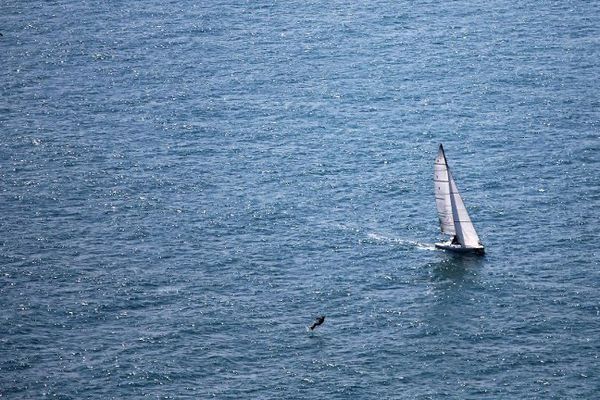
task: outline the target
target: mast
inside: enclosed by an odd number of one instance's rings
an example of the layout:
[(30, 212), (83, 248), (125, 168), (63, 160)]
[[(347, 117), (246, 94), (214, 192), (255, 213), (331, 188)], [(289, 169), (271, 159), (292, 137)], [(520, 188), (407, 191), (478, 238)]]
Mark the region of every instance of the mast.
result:
[(456, 233), (452, 208), (450, 192), (450, 174), (443, 146), (440, 144), (434, 165), (434, 179), (436, 206), (440, 225), (441, 233), (449, 235), (455, 235)]

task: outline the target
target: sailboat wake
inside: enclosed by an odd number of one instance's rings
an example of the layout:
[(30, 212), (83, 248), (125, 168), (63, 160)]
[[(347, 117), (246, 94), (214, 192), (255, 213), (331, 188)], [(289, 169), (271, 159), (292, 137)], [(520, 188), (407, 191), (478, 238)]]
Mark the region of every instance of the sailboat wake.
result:
[(368, 233), (367, 235), (368, 239), (372, 241), (377, 243), (392, 244), (396, 244), (401, 246), (410, 247), (415, 247), (421, 250), (430, 250), (435, 251), (436, 249), (434, 244), (421, 242), (399, 238), (391, 237), (387, 236), (377, 233)]

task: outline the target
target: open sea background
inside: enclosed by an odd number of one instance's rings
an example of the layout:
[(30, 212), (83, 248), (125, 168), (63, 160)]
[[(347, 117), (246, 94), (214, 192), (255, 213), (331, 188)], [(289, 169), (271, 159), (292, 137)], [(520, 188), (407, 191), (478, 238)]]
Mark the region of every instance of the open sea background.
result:
[[(158, 398), (163, 399), (441, 399), (592, 399), (600, 397), (600, 248), (598, 237), (600, 194), (600, 3), (595, 1), (203, 1), (4, 1), (0, 7), (0, 397), (10, 399)], [(433, 249), (439, 234), (433, 191), (433, 162), (439, 143), (444, 143), (451, 167), (488, 253), (483, 258), (455, 256)], [(311, 333), (306, 328), (318, 314), (326, 315), (326, 323)]]

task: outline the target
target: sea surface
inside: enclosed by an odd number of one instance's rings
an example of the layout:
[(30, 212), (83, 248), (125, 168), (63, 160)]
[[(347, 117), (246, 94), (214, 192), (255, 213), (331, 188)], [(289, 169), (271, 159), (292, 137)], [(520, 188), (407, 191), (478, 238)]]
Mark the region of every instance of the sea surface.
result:
[[(185, 1), (3, 1), (0, 5), (0, 393), (1, 399), (598, 399), (600, 395), (600, 5), (597, 1)], [(440, 236), (433, 191), (433, 163), (439, 144), (443, 142), (453, 173), (487, 252), (485, 257), (456, 256), (434, 249)], [(318, 315), (326, 315), (325, 323), (313, 331), (306, 330)]]

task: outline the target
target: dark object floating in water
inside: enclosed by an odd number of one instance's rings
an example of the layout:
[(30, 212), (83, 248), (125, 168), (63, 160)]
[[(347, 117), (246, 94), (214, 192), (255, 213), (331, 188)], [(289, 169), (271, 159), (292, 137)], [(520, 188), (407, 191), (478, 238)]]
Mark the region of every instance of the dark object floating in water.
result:
[(309, 328), (311, 331), (315, 329), (318, 326), (324, 323), (325, 317), (326, 316), (318, 316), (315, 321)]

